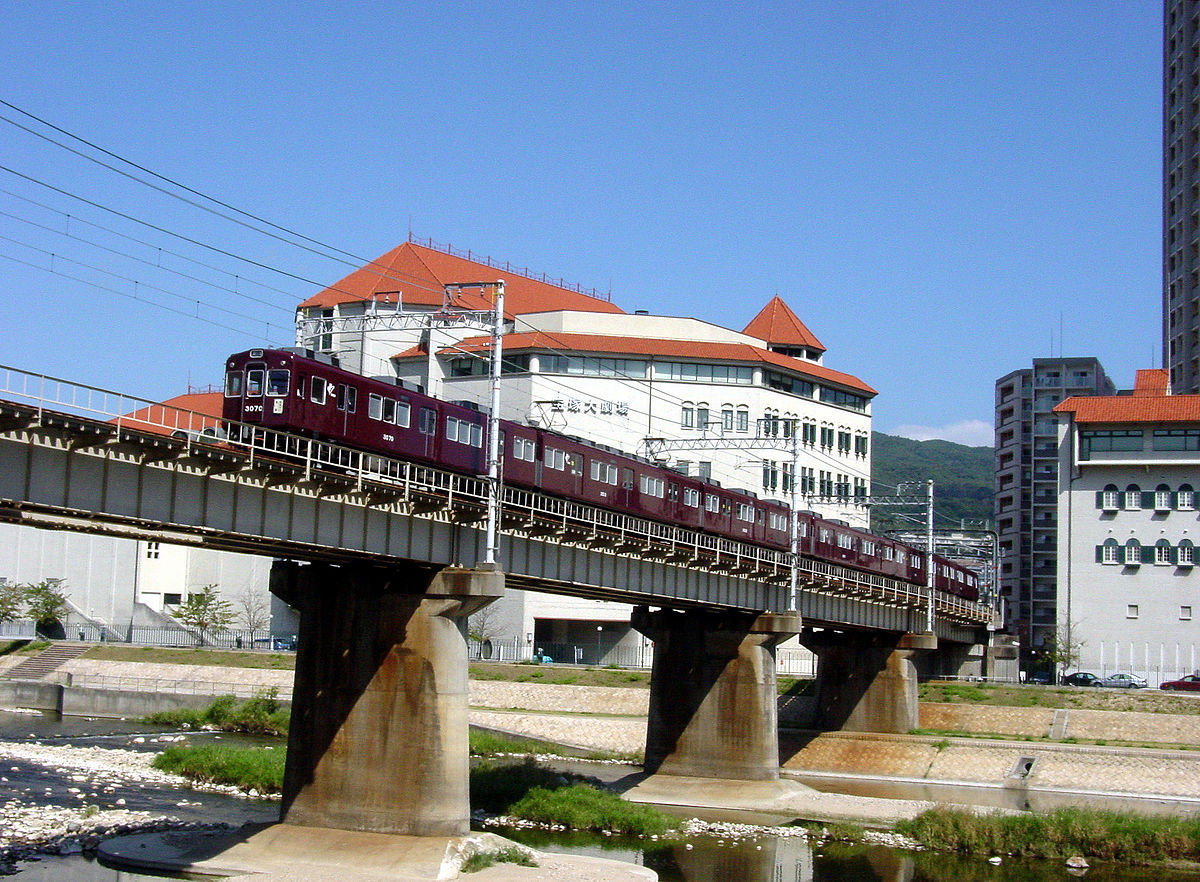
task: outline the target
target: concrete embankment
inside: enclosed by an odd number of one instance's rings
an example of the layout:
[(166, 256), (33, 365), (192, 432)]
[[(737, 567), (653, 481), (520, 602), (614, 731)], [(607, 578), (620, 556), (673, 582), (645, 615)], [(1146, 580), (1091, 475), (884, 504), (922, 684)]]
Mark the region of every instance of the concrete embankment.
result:
[[(1166, 799), (1185, 807), (1194, 800), (1200, 812), (1200, 750), (1134, 748), (1060, 743), (1067, 738), (1200, 747), (1200, 716), (1148, 713), (979, 706), (923, 703), (919, 711), (922, 728), (990, 736), (971, 738), (807, 732), (787, 727), (781, 740), (781, 767), (785, 775), (861, 781), (991, 788), (1007, 792), (1019, 805), (1021, 794), (1058, 791), (1100, 797), (1120, 795)], [(644, 746), (648, 693), (646, 689), (487, 681), (470, 681), (471, 724), (586, 749), (638, 752)], [(214, 668), (199, 666), (94, 661), (84, 658), (68, 662), (60, 672), (76, 683), (125, 684), (125, 689), (65, 689), (63, 703), (71, 712), (98, 715), (122, 709), (121, 699), (109, 693), (126, 691), (134, 683), (156, 683), (159, 690), (174, 692), (173, 685), (189, 683), (186, 701), (202, 704), (223, 690), (251, 694), (257, 689), (275, 686), (284, 697), (290, 692), (291, 671)], [(27, 695), (54, 687), (7, 684)], [(784, 720), (802, 718), (802, 710), (793, 699)], [(154, 690), (142, 688), (146, 701), (179, 701), (173, 695), (153, 699)], [(137, 710), (110, 714), (133, 717)]]

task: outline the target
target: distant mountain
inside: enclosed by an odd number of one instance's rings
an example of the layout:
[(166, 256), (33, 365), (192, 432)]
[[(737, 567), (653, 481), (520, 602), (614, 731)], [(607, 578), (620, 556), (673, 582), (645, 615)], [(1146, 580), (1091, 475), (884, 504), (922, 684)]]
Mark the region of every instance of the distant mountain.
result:
[[(888, 495), (901, 482), (922, 482), (932, 479), (934, 483), (935, 529), (955, 528), (963, 519), (992, 520), (994, 451), (992, 447), (972, 447), (941, 440), (919, 441), (872, 432), (872, 495)], [(924, 510), (878, 508), (872, 510), (872, 530), (923, 528)], [(918, 517), (920, 524), (898, 517), (900, 513)]]

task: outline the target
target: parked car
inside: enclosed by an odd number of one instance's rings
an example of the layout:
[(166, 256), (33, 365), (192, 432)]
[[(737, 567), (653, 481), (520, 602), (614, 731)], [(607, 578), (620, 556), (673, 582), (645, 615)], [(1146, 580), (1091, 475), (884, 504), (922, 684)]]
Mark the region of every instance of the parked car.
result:
[(1088, 672), (1075, 672), (1065, 677), (1062, 682), (1066, 685), (1075, 686), (1100, 686), (1101, 680), (1093, 674)]
[(1194, 674), (1190, 674), (1176, 680), (1166, 681), (1160, 685), (1160, 689), (1171, 691), (1196, 691), (1200, 692), (1200, 677)]
[(1038, 671), (1031, 674), (1026, 682), (1036, 685), (1049, 685), (1053, 680), (1053, 676), (1051, 672), (1043, 671)]
[(1100, 680), (1099, 685), (1104, 687), (1117, 688), (1144, 688), (1148, 685), (1145, 679), (1129, 673), (1116, 673)]

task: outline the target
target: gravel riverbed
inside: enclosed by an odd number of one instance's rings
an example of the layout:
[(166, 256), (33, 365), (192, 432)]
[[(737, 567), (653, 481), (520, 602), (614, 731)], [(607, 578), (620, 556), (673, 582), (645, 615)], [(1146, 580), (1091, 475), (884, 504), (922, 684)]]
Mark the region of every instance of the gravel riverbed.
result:
[(18, 862), (42, 855), (67, 855), (93, 851), (106, 838), (130, 833), (180, 829), (225, 829), (251, 821), (271, 820), (278, 812), (277, 804), (247, 798), (232, 787), (195, 785), (186, 779), (152, 768), (153, 750), (145, 750), (159, 742), (174, 742), (177, 736), (131, 736), (127, 742), (142, 748), (0, 740), (0, 873), (14, 873)]

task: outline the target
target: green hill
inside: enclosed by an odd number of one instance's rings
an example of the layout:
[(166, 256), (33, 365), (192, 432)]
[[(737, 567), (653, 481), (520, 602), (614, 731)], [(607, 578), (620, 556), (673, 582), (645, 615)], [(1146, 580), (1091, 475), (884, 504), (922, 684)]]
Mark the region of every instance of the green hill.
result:
[[(944, 529), (957, 527), (962, 519), (991, 520), (993, 516), (993, 475), (994, 455), (992, 447), (972, 447), (941, 440), (919, 441), (873, 432), (872, 471), (872, 495), (888, 495), (901, 482), (922, 482), (932, 479), (934, 483), (935, 528)], [(918, 517), (923, 525), (924, 512), (913, 509), (879, 508), (872, 511), (872, 530), (913, 529), (914, 523), (899, 517), (900, 512)]]

